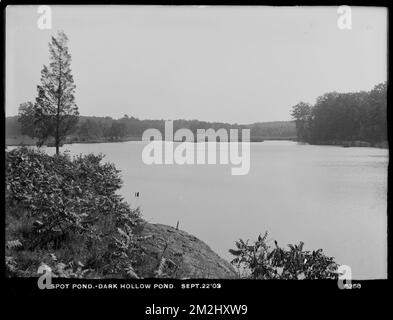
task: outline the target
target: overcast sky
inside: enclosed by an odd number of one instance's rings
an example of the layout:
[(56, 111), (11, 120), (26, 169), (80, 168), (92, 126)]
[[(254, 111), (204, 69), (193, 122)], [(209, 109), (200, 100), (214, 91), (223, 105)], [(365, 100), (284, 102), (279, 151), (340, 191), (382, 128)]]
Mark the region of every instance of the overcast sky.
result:
[(74, 77), (76, 86), (76, 101), (82, 115), (121, 117), (125, 114), (143, 119), (193, 119), (239, 123), (248, 123), (290, 119), (289, 109), (300, 101), (313, 103), (319, 95), (332, 91), (342, 92), (368, 90), (378, 83), (385, 81), (387, 76), (387, 11), (383, 8), (352, 8), (352, 30), (340, 30), (337, 25), (337, 7), (224, 7), (98, 6), (52, 6), (52, 30), (40, 30), (37, 26), (37, 6), (8, 6), (6, 10), (6, 116), (17, 114), (20, 103), (34, 100), (42, 66), (48, 63), (48, 44), (51, 35), (62, 29), (68, 35)]

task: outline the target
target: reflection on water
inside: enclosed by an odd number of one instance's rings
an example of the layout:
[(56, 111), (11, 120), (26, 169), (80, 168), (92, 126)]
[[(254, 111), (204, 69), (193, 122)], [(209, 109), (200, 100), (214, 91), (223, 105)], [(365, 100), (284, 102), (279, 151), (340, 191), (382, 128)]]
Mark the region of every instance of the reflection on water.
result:
[[(387, 278), (387, 173), (388, 151), (383, 149), (301, 145), (286, 141), (267, 141), (262, 143), (251, 143), (251, 167), (248, 175), (234, 177), (230, 173), (230, 165), (144, 165), (141, 156), (145, 143), (141, 142), (66, 145), (63, 149), (68, 149), (72, 154), (100, 152), (106, 155), (106, 160), (114, 163), (121, 170), (124, 183), (121, 193), (132, 206), (141, 206), (144, 218), (151, 222), (157, 222), (175, 226), (179, 220), (179, 228), (197, 236), (224, 258), (231, 259), (228, 250), (238, 238), (253, 239), (268, 229), (271, 239), (276, 239), (281, 245), (301, 241), (305, 241), (305, 249), (323, 248), (326, 254), (334, 256), (338, 263), (351, 266), (353, 276), (358, 279)], [(134, 196), (135, 192), (140, 192), (139, 199)], [(48, 152), (53, 152), (53, 148), (48, 148)]]

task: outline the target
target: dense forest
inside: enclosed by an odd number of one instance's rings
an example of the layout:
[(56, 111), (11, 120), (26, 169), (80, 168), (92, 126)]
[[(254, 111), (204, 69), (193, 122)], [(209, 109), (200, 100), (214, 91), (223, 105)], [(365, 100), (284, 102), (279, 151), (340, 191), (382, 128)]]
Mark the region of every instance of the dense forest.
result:
[[(155, 128), (159, 130), (164, 134), (164, 120), (141, 120), (131, 116), (125, 115), (119, 119), (114, 119), (110, 117), (100, 117), (80, 116), (76, 128), (72, 133), (68, 135), (65, 141), (69, 143), (76, 142), (92, 142), (115, 141), (140, 140), (144, 131), (150, 128)], [(266, 139), (296, 139), (296, 133), (295, 123), (292, 121), (280, 121), (274, 122), (256, 123), (248, 125), (243, 125), (214, 122), (209, 122), (194, 120), (175, 120), (173, 123), (175, 131), (181, 128), (185, 128), (190, 129), (196, 137), (196, 130), (213, 128), (215, 131), (221, 128), (230, 129), (251, 129), (251, 141), (262, 141)], [(7, 145), (20, 144), (34, 144), (34, 140), (28, 137), (28, 132), (23, 132), (18, 116), (6, 117), (6, 139)]]
[(291, 114), (295, 121), (297, 130), (298, 140), (304, 142), (315, 144), (337, 144), (347, 146), (387, 146), (387, 82), (376, 85), (371, 91), (366, 92), (364, 91), (352, 93), (339, 93), (335, 92), (327, 93), (317, 98), (315, 105), (312, 105), (302, 102), (294, 106)]

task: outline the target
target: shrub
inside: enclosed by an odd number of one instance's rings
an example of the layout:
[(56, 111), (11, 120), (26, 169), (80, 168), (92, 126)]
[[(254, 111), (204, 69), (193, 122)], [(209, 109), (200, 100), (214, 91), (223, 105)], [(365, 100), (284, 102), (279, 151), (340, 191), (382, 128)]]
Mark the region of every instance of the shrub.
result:
[(248, 239), (246, 242), (241, 239), (235, 243), (237, 249), (230, 249), (229, 252), (236, 257), (230, 262), (237, 267), (242, 277), (254, 279), (338, 279), (337, 266), (332, 257), (328, 257), (323, 254), (321, 249), (314, 251), (303, 251), (304, 242), (300, 242), (299, 245), (288, 245), (289, 251), (279, 247), (275, 240), (275, 248), (271, 249), (266, 240), (268, 235), (267, 231), (263, 237), (259, 235), (257, 241), (250, 245)]
[(121, 277), (130, 276), (137, 249), (137, 237), (134, 232), (141, 220), (139, 210), (131, 210), (122, 197), (116, 193), (122, 183), (118, 172), (112, 163), (100, 163), (104, 156), (91, 154), (72, 158), (67, 154), (53, 156), (27, 148), (18, 148), (6, 153), (6, 238), (7, 242), (6, 251), (8, 276), (35, 276), (39, 266), (43, 263), (58, 269), (59, 265), (64, 267), (61, 275), (66, 276), (85, 275), (84, 270), (88, 270), (96, 276), (117, 275)]

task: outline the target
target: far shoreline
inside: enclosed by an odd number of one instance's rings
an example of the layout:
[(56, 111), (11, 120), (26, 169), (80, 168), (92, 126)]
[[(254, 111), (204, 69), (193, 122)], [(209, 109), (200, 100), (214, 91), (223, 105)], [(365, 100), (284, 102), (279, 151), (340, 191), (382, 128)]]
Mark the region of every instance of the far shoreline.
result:
[[(110, 143), (114, 143), (134, 141), (138, 141), (143, 142), (142, 137), (140, 136), (129, 136), (129, 137), (114, 139), (93, 139), (82, 141), (84, 140), (76, 140), (70, 139), (65, 141), (63, 144), (71, 145), (72, 144), (87, 144)], [(24, 136), (25, 137), (20, 137), (6, 138), (6, 147), (10, 146), (14, 147), (27, 146), (35, 146), (36, 142), (32, 139)], [(294, 137), (251, 137), (249, 142), (255, 143), (267, 141), (292, 141), (296, 142), (296, 138)], [(50, 142), (43, 145), (44, 146), (51, 147), (55, 145)], [(193, 143), (204, 142), (202, 141), (193, 141)], [(186, 142), (184, 141), (178, 141), (176, 140), (172, 142)], [(157, 141), (167, 141), (165, 140), (154, 140)], [(236, 142), (242, 142), (241, 140)]]
[[(296, 139), (291, 137), (285, 138), (278, 138), (268, 137), (270, 138), (256, 139), (251, 139), (250, 143), (261, 143), (267, 141), (287, 141), (296, 142), (299, 144), (314, 146), (333, 146), (347, 148), (370, 148), (385, 149), (389, 149), (389, 145), (388, 141), (385, 141), (376, 143), (372, 143), (364, 141), (331, 141), (310, 143), (301, 141), (297, 141)], [(143, 141), (141, 137), (128, 137), (124, 139), (104, 140), (73, 141), (68, 141), (62, 144), (61, 147), (65, 145), (80, 144), (104, 144), (109, 143), (136, 142), (149, 142), (147, 141)], [(18, 143), (8, 143), (6, 137), (6, 147), (27, 147), (36, 146), (36, 144), (30, 140), (30, 141), (26, 143), (22, 141)], [(42, 146), (49, 147), (54, 147), (54, 144), (49, 143)], [(171, 141), (176, 143), (187, 142), (185, 141)], [(204, 141), (193, 141), (193, 143), (200, 143)], [(156, 141), (167, 141), (165, 140), (153, 140)], [(242, 142), (241, 140), (236, 142)]]

